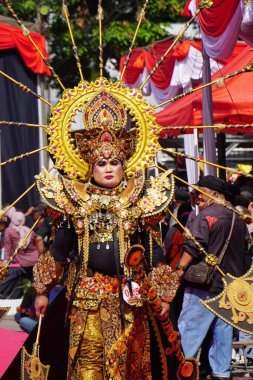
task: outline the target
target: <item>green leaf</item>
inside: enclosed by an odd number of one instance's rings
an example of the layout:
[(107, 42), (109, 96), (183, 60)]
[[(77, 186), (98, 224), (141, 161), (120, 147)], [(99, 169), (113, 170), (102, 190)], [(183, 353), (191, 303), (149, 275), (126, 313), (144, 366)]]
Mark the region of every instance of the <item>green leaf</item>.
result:
[[(62, 14), (61, 2), (49, 0), (12, 0), (11, 5), (21, 20), (38, 23), (42, 34), (46, 37), (48, 44), (51, 64), (64, 83), (65, 87), (72, 87), (78, 83), (80, 78), (73, 52), (73, 48), (66, 21)], [(139, 15), (145, 0), (103, 0), (104, 17), (103, 24), (103, 48), (104, 64), (109, 57), (115, 59), (118, 64), (122, 55), (127, 52), (135, 32)], [(75, 41), (82, 66), (85, 78), (89, 80), (99, 75), (98, 63), (98, 47), (99, 43), (98, 22), (96, 18), (97, 10), (97, 1), (93, 0), (66, 0), (69, 11), (69, 16)], [(157, 41), (168, 37), (167, 32), (161, 27), (173, 21), (182, 19), (180, 13), (185, 2), (184, 0), (150, 0), (147, 7), (145, 19), (141, 26), (137, 37), (135, 46), (147, 46)], [(6, 8), (0, 4), (0, 13), (10, 16)]]

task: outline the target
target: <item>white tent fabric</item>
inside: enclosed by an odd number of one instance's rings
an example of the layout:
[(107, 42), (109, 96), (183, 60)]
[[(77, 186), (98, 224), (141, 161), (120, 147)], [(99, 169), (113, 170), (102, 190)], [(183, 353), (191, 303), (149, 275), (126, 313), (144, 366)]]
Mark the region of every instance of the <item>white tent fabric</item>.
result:
[[(152, 81), (153, 80), (148, 81), (143, 88), (143, 94), (151, 104), (156, 105), (160, 104), (165, 101), (177, 95), (181, 90), (186, 91), (191, 89), (194, 82), (202, 80), (203, 58), (201, 52), (192, 46), (190, 48), (188, 55), (184, 59), (175, 61), (174, 68), (170, 84), (165, 90), (158, 89)], [(148, 76), (148, 72), (145, 65), (143, 72), (139, 76), (135, 83), (131, 85), (127, 84), (130, 88), (139, 88), (140, 86)], [(224, 65), (212, 59), (210, 60), (211, 70), (212, 75)]]
[[(247, 3), (242, 0), (240, 0), (237, 8), (230, 22), (224, 32), (220, 35), (215, 37), (210, 35), (208, 35), (201, 31), (203, 44), (207, 53), (210, 58), (226, 58), (230, 56), (239, 37), (241, 38), (251, 46), (253, 46), (253, 0), (251, 0)], [(192, 15), (196, 12), (196, 0), (192, 0), (188, 5), (188, 9)]]
[(203, 44), (205, 48), (206, 52), (210, 58), (226, 58), (230, 56), (234, 48), (237, 41), (240, 29), (242, 17), (241, 9), (241, 5), (239, 4), (235, 13), (224, 33), (217, 37), (207, 36), (202, 30), (202, 36)]

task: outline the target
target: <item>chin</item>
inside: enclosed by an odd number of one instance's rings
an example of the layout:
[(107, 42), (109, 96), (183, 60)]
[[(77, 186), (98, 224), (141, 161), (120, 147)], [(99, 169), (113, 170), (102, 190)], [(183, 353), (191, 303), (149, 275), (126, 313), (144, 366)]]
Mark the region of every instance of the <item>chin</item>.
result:
[(111, 182), (110, 181), (112, 180), (109, 180), (109, 181), (102, 184), (101, 186), (107, 188), (111, 189), (112, 188), (116, 187), (121, 183), (119, 182), (115, 182), (115, 180)]
[(101, 186), (105, 188), (111, 189), (118, 186), (117, 184), (111, 183), (112, 184), (108, 183)]
[(199, 209), (202, 210), (207, 207), (207, 205), (204, 201), (204, 203), (200, 203), (199, 205)]

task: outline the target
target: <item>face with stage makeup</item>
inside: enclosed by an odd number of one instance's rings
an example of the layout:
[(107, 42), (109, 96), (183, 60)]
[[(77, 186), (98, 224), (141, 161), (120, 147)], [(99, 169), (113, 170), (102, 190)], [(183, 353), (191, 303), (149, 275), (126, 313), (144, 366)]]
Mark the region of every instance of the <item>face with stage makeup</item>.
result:
[(116, 158), (112, 157), (108, 158), (102, 157), (98, 160), (97, 160), (93, 166), (92, 173), (94, 182), (99, 186), (104, 188), (111, 189), (118, 186), (120, 184), (124, 177), (124, 171), (123, 166), (120, 160)]

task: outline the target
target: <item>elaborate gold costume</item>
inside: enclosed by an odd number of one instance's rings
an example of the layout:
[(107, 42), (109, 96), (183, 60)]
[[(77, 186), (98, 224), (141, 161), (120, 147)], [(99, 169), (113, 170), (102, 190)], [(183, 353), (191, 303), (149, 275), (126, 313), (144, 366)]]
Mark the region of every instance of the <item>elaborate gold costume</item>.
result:
[[(49, 206), (63, 215), (50, 250), (41, 257), (35, 268), (35, 280), (34, 285), (38, 294), (42, 294), (59, 281), (63, 273), (63, 264), (67, 261), (70, 251), (74, 248), (75, 254), (70, 263), (66, 284), (67, 288), (67, 297), (71, 305), (70, 320), (70, 337), (68, 379), (152, 379), (147, 296), (138, 294), (143, 284), (125, 264), (125, 257), (132, 244), (142, 244), (145, 248), (145, 256), (151, 279), (157, 286), (159, 295), (164, 302), (172, 301), (178, 285), (178, 278), (164, 262), (164, 256), (160, 245), (158, 224), (161, 214), (171, 201), (174, 191), (174, 183), (169, 171), (153, 177), (147, 178), (145, 167), (151, 163), (158, 144), (155, 132), (157, 127), (149, 108), (143, 109), (147, 107), (141, 97), (124, 87), (122, 83), (110, 84), (102, 78), (93, 84), (88, 84), (95, 92), (91, 98), (89, 90), (85, 90), (83, 85), (74, 90), (76, 98), (66, 111), (63, 107), (64, 98), (55, 108), (50, 127), (50, 149), (55, 159), (56, 165), (65, 171), (68, 177), (50, 175), (46, 170), (37, 177), (37, 186), (42, 197)], [(115, 158), (124, 164), (126, 177), (115, 188), (105, 188), (97, 186), (92, 179), (93, 164), (100, 158), (106, 159)], [(85, 130), (76, 132), (68, 130), (79, 111), (81, 112)], [(162, 371), (161, 378), (167, 378), (167, 370), (164, 350), (159, 339), (159, 347)], [(160, 283), (157, 274), (151, 269), (159, 263), (166, 268), (166, 275)], [(62, 143), (67, 147), (62, 158)], [(121, 296), (129, 293), (126, 303)], [(132, 286), (137, 286), (137, 293), (131, 290)], [(130, 115), (134, 116), (133, 126)], [(58, 243), (62, 247), (59, 253)], [(61, 234), (65, 228), (65, 236)]]
[[(159, 60), (139, 89), (128, 89), (122, 81), (110, 82), (103, 76), (103, 62), (102, 25), (103, 13), (100, 0), (98, 6), (99, 36), (99, 61), (100, 77), (92, 83), (83, 80), (82, 67), (72, 31), (66, 4), (62, 1), (63, 13), (66, 18), (81, 79), (80, 83), (72, 89), (66, 89), (50, 64), (36, 45), (28, 31), (18, 18), (7, 0), (4, 3), (22, 28), (63, 90), (62, 98), (55, 106), (1, 71), (1, 74), (51, 107), (51, 120), (49, 126), (39, 125), (47, 132), (49, 139), (48, 150), (60, 174), (52, 175), (45, 171), (37, 176), (37, 188), (49, 207), (61, 215), (56, 222), (53, 230), (54, 238), (50, 250), (41, 256), (35, 268), (35, 287), (39, 295), (43, 294), (60, 281), (63, 275), (65, 263), (70, 262), (66, 281), (67, 295), (70, 307), (70, 337), (68, 379), (151, 379), (150, 320), (156, 333), (158, 349), (161, 363), (159, 375), (155, 378), (168, 379), (165, 355), (174, 352), (181, 365), (177, 374), (178, 379), (196, 379), (197, 373), (194, 361), (184, 361), (178, 337), (168, 320), (161, 324), (168, 338), (169, 349), (163, 349), (155, 321), (149, 309), (149, 302), (157, 313), (161, 310), (161, 301), (170, 302), (178, 286), (178, 279), (164, 263), (162, 251), (159, 247), (159, 230), (156, 226), (160, 220), (160, 216), (173, 198), (174, 184), (170, 171), (156, 172), (152, 175), (146, 171), (155, 163), (155, 155), (161, 148), (158, 142), (160, 128), (155, 121), (154, 110), (142, 97), (141, 89), (151, 77), (201, 10), (212, 5), (211, 1), (202, 0), (193, 16), (167, 51)], [(117, 158), (124, 167), (125, 177), (115, 188), (98, 187), (92, 179), (93, 166), (101, 157), (105, 159)], [(144, 247), (145, 265), (148, 275), (140, 276), (141, 270), (134, 270), (134, 265), (126, 265), (126, 258), (133, 246), (140, 244)], [(148, 1), (145, 1), (138, 24), (121, 76), (123, 78)], [(16, 252), (0, 271), (0, 278), (4, 277)], [(169, 152), (176, 155), (181, 153)]]

